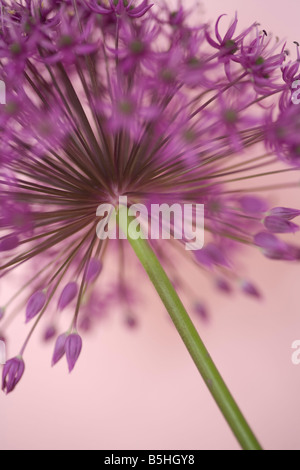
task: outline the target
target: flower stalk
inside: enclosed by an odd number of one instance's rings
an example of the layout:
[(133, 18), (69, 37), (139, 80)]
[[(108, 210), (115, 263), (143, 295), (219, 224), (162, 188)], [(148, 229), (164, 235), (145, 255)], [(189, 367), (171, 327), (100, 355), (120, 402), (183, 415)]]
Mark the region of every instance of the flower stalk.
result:
[(134, 218), (128, 216), (128, 209), (125, 207), (120, 207), (118, 215), (118, 222), (120, 227), (127, 237), (130, 244), (149, 277), (167, 310), (176, 328), (202, 377), (210, 392), (228, 424), (243, 450), (263, 450), (247, 422), (234, 399), (215, 365), (209, 353), (199, 335), (184, 306), (162, 266), (147, 240), (141, 239), (134, 239), (130, 234), (130, 224), (126, 223)]

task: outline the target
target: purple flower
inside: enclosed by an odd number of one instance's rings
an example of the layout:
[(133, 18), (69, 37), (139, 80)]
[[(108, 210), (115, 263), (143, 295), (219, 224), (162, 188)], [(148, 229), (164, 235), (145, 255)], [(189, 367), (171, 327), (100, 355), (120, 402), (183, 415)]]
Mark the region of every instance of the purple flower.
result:
[(36, 291), (30, 298), (27, 304), (26, 311), (26, 322), (28, 322), (39, 314), (45, 306), (47, 298), (45, 292), (41, 291)]
[(68, 364), (69, 372), (72, 372), (76, 364), (81, 352), (82, 348), (82, 341), (81, 337), (77, 334), (72, 334), (67, 337), (65, 345), (65, 350)]
[(274, 121), (273, 116), (269, 116), (266, 123), (265, 132), (266, 145), (275, 152), (280, 159), (288, 163), (294, 167), (300, 167), (300, 106), (294, 105), (282, 111)]
[(149, 9), (154, 5), (152, 3), (150, 6), (148, 0), (144, 0), (138, 6), (134, 6), (134, 0), (109, 0), (109, 7), (105, 6), (101, 6), (101, 2), (97, 0), (89, 0), (86, 2), (90, 8), (96, 13), (106, 15), (113, 13), (117, 15), (121, 16), (126, 13), (129, 17), (134, 18), (139, 18), (145, 15)]
[(293, 84), (295, 81), (300, 79), (299, 69), (300, 65), (300, 53), (299, 46), (297, 43), (297, 61), (291, 61), (282, 68), (282, 77), (286, 85), (282, 88), (284, 89), (280, 98), (279, 107), (282, 112), (287, 108), (290, 107), (293, 101)]
[(61, 14), (61, 21), (59, 29), (56, 33), (55, 41), (46, 39), (42, 40), (42, 46), (45, 51), (45, 62), (50, 65), (58, 63), (71, 64), (75, 62), (77, 57), (82, 56), (87, 56), (96, 51), (99, 47), (99, 43), (94, 43), (88, 39), (90, 38), (93, 22), (88, 22), (83, 32), (79, 29), (76, 28), (77, 19), (69, 16), (68, 17), (67, 12), (65, 14)]
[(215, 28), (215, 34), (217, 41), (213, 40), (207, 29), (205, 33), (208, 43), (213, 47), (220, 51), (220, 57), (227, 60), (238, 51), (238, 50), (243, 38), (248, 34), (252, 27), (246, 30), (241, 34), (236, 37), (234, 37), (238, 22), (237, 12), (234, 19), (232, 23), (225, 34), (222, 39), (219, 30), (219, 26), (221, 19), (227, 14), (220, 15), (216, 23)]
[(13, 391), (21, 379), (24, 373), (25, 369), (25, 365), (23, 360), (20, 356), (15, 358), (11, 359), (4, 365), (2, 376), (2, 390), (7, 394)]
[(139, 28), (133, 28), (131, 24), (126, 22), (123, 22), (120, 27), (120, 41), (117, 48), (112, 51), (120, 61), (120, 65), (124, 74), (134, 74), (135, 68), (142, 65), (148, 68), (155, 64), (156, 55), (152, 50), (151, 46), (156, 39), (159, 31), (158, 29), (154, 27), (150, 28), (146, 23), (142, 23)]
[[(197, 204), (205, 205), (205, 247), (191, 254), (185, 250), (188, 233), (180, 240), (167, 240), (164, 224), (158, 217), (158, 227), (164, 240), (151, 240), (152, 248), (169, 273), (175, 289), (189, 292), (189, 276), (202, 276), (221, 292), (230, 294), (235, 279), (241, 279), (239, 258), (248, 259), (243, 247), (257, 248), (269, 259), (300, 262), (300, 248), (280, 239), (279, 235), (299, 230), (292, 220), (300, 214), (299, 210), (282, 207), (270, 209), (270, 200), (276, 200), (275, 190), (297, 184), (295, 176), (300, 166), (300, 107), (292, 105), (290, 90), (299, 74), (299, 56), (287, 58), (284, 44), (259, 31), (257, 25), (239, 29), (237, 14), (221, 35), (222, 14), (217, 20), (212, 35), (210, 25), (204, 24), (195, 7), (190, 9), (180, 0), (173, 11), (168, 1), (161, 1), (153, 8), (150, 0), (76, 0), (22, 1), (2, 1), (0, 37), (0, 81), (6, 84), (6, 104), (0, 105), (0, 272), (4, 295), (6, 280), (15, 290), (11, 298), (29, 298), (26, 308), (26, 321), (38, 316), (21, 349), (22, 355), (35, 329), (41, 325), (44, 341), (56, 337), (55, 320), (68, 321), (68, 312), (62, 312), (76, 300), (70, 330), (56, 339), (52, 362), (53, 366), (66, 354), (70, 372), (74, 367), (83, 345), (77, 329), (91, 331), (113, 311), (121, 306), (125, 324), (133, 328), (140, 321), (137, 311), (142, 273), (134, 272), (127, 240), (98, 240), (96, 232), (98, 206), (117, 205), (120, 196), (127, 197), (128, 205), (137, 204), (149, 211), (154, 204), (177, 205), (180, 209)], [(19, 359), (12, 362), (12, 373), (5, 376), (9, 387), (23, 370)], [(247, 280), (240, 287), (248, 295), (259, 297), (258, 289)], [(180, 232), (180, 221), (170, 216), (171, 238)], [(208, 309), (205, 297), (198, 305), (198, 314), (204, 318)], [(182, 270), (181, 260), (185, 256), (194, 266), (194, 271)], [(10, 300), (3, 299), (6, 315), (13, 313)], [(189, 229), (196, 227), (193, 209), (188, 216)], [(286, 176), (283, 182), (272, 181), (273, 174)], [(9, 339), (9, 326), (3, 321), (3, 334)], [(19, 281), (22, 270), (27, 274), (23, 283)]]
[(260, 33), (257, 28), (256, 37), (247, 44), (244, 37), (240, 50), (236, 55), (233, 60), (243, 66), (244, 70), (251, 74), (253, 81), (254, 79), (255, 89), (259, 94), (264, 94), (268, 92), (268, 89), (278, 89), (276, 82), (278, 79), (277, 74), (286, 58), (284, 50), (284, 46), (278, 52), (278, 40), (272, 47), (272, 37), (267, 37), (265, 32)]

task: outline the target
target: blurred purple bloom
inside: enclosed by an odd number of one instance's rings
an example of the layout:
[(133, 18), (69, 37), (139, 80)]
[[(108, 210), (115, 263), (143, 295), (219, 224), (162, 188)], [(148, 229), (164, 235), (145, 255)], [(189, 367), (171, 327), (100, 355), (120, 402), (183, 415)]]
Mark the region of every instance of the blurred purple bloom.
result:
[(89, 262), (86, 275), (86, 281), (90, 283), (94, 282), (98, 277), (102, 271), (103, 267), (102, 262), (94, 258), (89, 261)]
[(220, 247), (212, 243), (206, 245), (203, 249), (195, 252), (195, 256), (198, 262), (209, 268), (211, 268), (215, 265), (222, 266), (228, 266), (228, 262), (225, 257)]
[(47, 342), (48, 341), (55, 337), (57, 331), (56, 330), (55, 326), (51, 325), (45, 329), (43, 336), (43, 340)]
[(268, 206), (265, 200), (256, 196), (244, 196), (239, 199), (239, 203), (241, 207), (245, 213), (253, 214), (257, 214), (262, 213), (267, 211), (268, 207)]
[(216, 287), (221, 291), (227, 294), (229, 294), (232, 292), (232, 288), (229, 282), (226, 280), (222, 278), (218, 278), (216, 281)]
[(261, 298), (261, 294), (255, 285), (250, 282), (246, 280), (243, 280), (241, 284), (241, 288), (244, 293), (255, 298), (259, 299)]
[(279, 216), (267, 216), (264, 221), (264, 224), (266, 228), (269, 232), (276, 233), (294, 233), (298, 231), (299, 230), (299, 226)]
[(208, 311), (206, 307), (203, 303), (197, 302), (194, 307), (194, 310), (201, 320), (205, 322), (208, 322), (210, 317)]
[(275, 151), (279, 158), (288, 163), (294, 167), (300, 167), (300, 106), (296, 105), (292, 105), (281, 112), (275, 120), (270, 115), (266, 124), (265, 134), (266, 142), (269, 148)]
[(148, 0), (143, 0), (138, 6), (134, 6), (134, 0), (109, 0), (109, 6), (101, 6), (101, 2), (97, 0), (87, 0), (86, 2), (91, 9), (96, 13), (106, 15), (113, 13), (120, 16), (126, 13), (129, 17), (134, 18), (139, 18), (146, 14), (149, 9), (154, 5), (152, 3), (150, 6)]
[(275, 235), (271, 233), (265, 232), (261, 232), (256, 234), (254, 238), (254, 242), (257, 246), (261, 248), (265, 256), (271, 259), (280, 260), (293, 260), (297, 259), (297, 251), (291, 246), (287, 244), (281, 240)]

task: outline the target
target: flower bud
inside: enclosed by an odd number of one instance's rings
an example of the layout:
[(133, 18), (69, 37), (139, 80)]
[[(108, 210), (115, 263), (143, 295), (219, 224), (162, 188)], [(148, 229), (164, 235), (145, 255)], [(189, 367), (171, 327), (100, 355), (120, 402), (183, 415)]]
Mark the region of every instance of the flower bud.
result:
[(26, 310), (26, 323), (28, 322), (40, 313), (45, 305), (46, 301), (46, 294), (42, 291), (38, 291), (32, 295), (28, 302)]
[(300, 210), (282, 207), (275, 207), (270, 211), (270, 215), (280, 217), (287, 220), (291, 220), (300, 215)]
[(272, 233), (294, 233), (299, 230), (299, 226), (288, 220), (281, 217), (275, 216), (267, 216), (264, 221), (264, 224), (268, 231)]
[(62, 334), (57, 338), (54, 350), (52, 361), (52, 367), (58, 362), (59, 362), (64, 355), (66, 351), (65, 352), (65, 347), (67, 336), (67, 334)]
[(271, 259), (289, 259), (289, 250), (287, 245), (283, 241), (278, 239), (276, 235), (266, 232), (261, 232), (256, 234), (254, 238), (254, 242), (257, 246), (261, 248), (265, 256)]
[(58, 302), (58, 309), (62, 311), (63, 310), (71, 303), (76, 296), (78, 292), (78, 286), (76, 282), (71, 282), (66, 285), (61, 294), (60, 298)]
[(82, 349), (82, 340), (80, 336), (76, 333), (77, 334), (72, 334), (67, 337), (65, 344), (65, 350), (68, 364), (69, 372), (72, 372), (79, 357)]
[(94, 258), (92, 258), (89, 263), (88, 266), (86, 276), (86, 281), (90, 283), (94, 281), (100, 274), (102, 270), (103, 267), (102, 262)]
[(10, 359), (5, 365), (3, 369), (2, 380), (2, 390), (7, 394), (13, 391), (21, 379), (24, 373), (25, 369), (25, 365), (23, 359), (20, 357), (15, 357), (17, 358)]

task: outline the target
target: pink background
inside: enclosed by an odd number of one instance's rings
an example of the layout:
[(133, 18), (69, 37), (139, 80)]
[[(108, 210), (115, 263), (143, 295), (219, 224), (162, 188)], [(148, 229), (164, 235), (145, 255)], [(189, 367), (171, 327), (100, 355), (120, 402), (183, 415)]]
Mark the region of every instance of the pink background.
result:
[[(118, 311), (99, 326), (91, 335), (86, 336), (82, 356), (73, 374), (69, 377), (64, 361), (52, 370), (49, 365), (53, 346), (44, 346), (36, 336), (26, 354), (27, 373), (15, 393), (7, 397), (0, 395), (0, 449), (238, 449), (236, 442), (204, 385), (154, 292), (145, 280), (144, 287), (147, 308), (139, 307), (140, 328), (134, 331), (124, 328)], [(266, 449), (300, 449), (300, 366), (291, 364), (292, 342), (300, 338), (300, 308), (299, 265), (283, 264), (269, 261), (252, 251), (241, 260), (242, 268), (264, 289), (265, 300), (259, 303), (238, 295), (232, 299), (217, 295), (199, 278), (196, 290), (206, 292), (214, 316), (209, 326), (198, 322), (199, 330), (231, 390)], [(202, 7), (205, 18), (214, 20), (217, 14), (225, 12), (232, 16), (238, 8), (241, 27), (259, 20), (263, 28), (289, 40), (300, 40), (299, 23), (300, 5), (298, 0), (273, 1), (209, 0)], [(284, 193), (274, 202), (299, 207), (299, 192)], [(14, 342), (19, 345), (24, 335), (24, 326), (19, 323)]]

